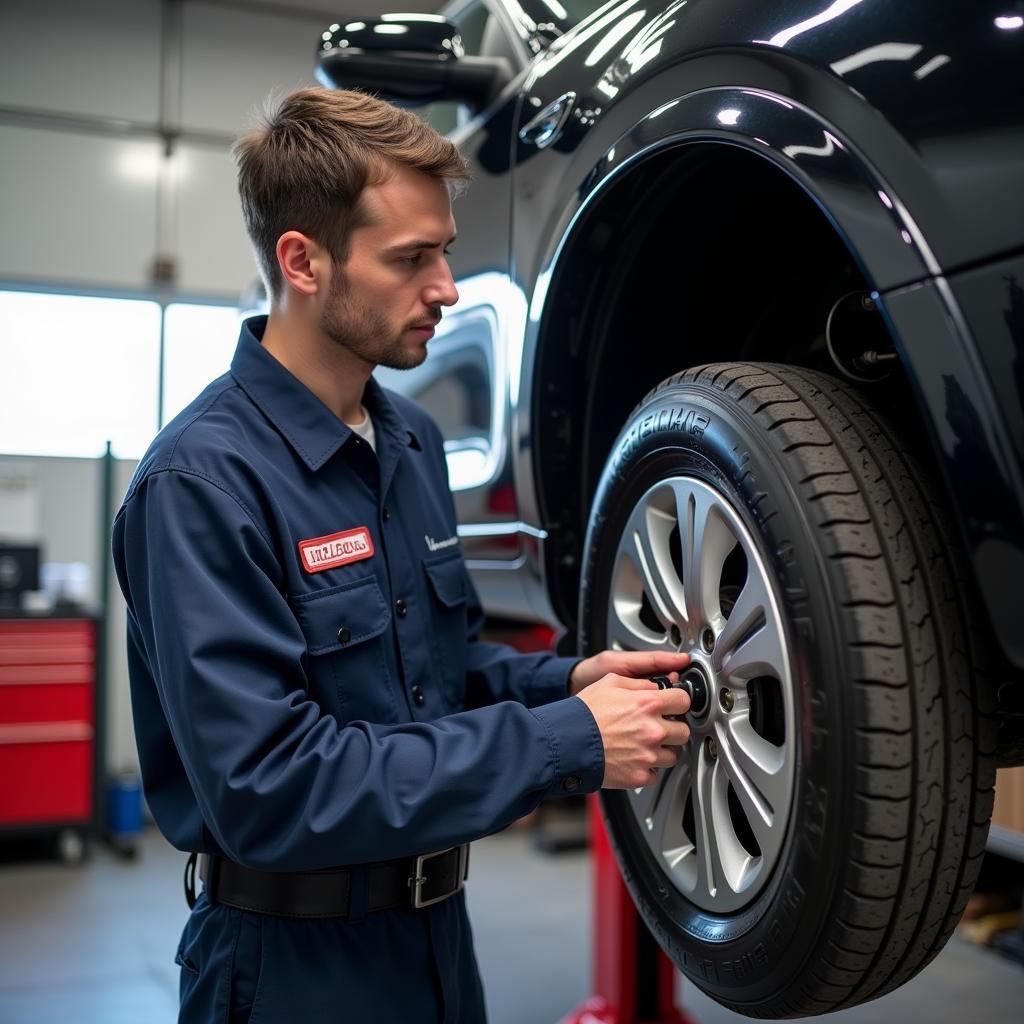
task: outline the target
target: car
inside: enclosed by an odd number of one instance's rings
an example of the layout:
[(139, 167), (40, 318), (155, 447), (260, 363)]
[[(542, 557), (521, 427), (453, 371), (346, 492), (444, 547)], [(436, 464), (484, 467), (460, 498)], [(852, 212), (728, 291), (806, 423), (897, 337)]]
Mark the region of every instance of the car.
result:
[(362, 88), (417, 110), (462, 147), (475, 178), (454, 206), (459, 236), (449, 260), (462, 297), (446, 315), (422, 369), (380, 379), (423, 402), (444, 429), (464, 553), (491, 614), (561, 623), (565, 650), (688, 650), (691, 739), (677, 765), (641, 791), (602, 793), (603, 811), (626, 883), (648, 927), (684, 974), (719, 1002), (750, 1016), (780, 1018), (824, 1013), (880, 996), (908, 980), (940, 952), (967, 905), (985, 849), (996, 765), (1024, 763), (1024, 623), (1019, 592), (1024, 566), (1024, 5), (1017, 1), (896, 5), (846, 0), (611, 0), (460, 0), (437, 15), (394, 14), (331, 25), (318, 45), (316, 75), (328, 86)]

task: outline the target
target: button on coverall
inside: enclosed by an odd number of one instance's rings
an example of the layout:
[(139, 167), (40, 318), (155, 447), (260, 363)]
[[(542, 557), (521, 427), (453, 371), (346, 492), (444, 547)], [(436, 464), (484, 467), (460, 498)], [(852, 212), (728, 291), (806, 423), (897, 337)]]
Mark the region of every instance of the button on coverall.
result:
[[(247, 867), (269, 871), (304, 871), (372, 862), (442, 850), (492, 833), (532, 810), (544, 797), (597, 790), (605, 772), (601, 738), (586, 704), (565, 694), (574, 661), (476, 640), (484, 617), (461, 556), (440, 431), (417, 405), (369, 380), (363, 397), (376, 431), (376, 453), (261, 346), (264, 316), (244, 323), (230, 372), (215, 381), (159, 434), (140, 463), (114, 524), (113, 551), (117, 576), (127, 602), (128, 652), (133, 713), (146, 798), (159, 829), (178, 850), (219, 854)], [(483, 1021), (483, 1001), (463, 893), (428, 908), (365, 912), (365, 870), (353, 871), (351, 919), (298, 919), (247, 912), (211, 903), (203, 891), (186, 924), (179, 949), (182, 1022), (422, 1023)]]

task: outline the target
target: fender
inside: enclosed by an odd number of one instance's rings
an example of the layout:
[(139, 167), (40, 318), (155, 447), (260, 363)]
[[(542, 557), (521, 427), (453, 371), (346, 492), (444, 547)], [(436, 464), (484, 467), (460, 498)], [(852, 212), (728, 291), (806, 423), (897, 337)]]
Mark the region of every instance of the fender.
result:
[[(929, 239), (932, 225), (954, 237), (957, 226), (946, 201), (913, 149), (864, 99), (840, 82), (782, 54), (733, 52), (697, 57), (671, 68), (637, 88), (622, 107), (602, 111), (586, 101), (579, 104), (553, 148), (562, 167), (552, 204), (527, 215), (531, 188), (533, 154), (521, 152), (517, 165), (517, 236), (513, 243), (520, 286), (530, 300), (520, 356), (523, 395), (513, 402), (517, 491), (523, 520), (541, 522), (531, 457), (534, 414), (542, 400), (534, 374), (542, 345), (560, 343), (545, 331), (559, 289), (551, 287), (586, 216), (598, 207), (609, 187), (648, 158), (672, 146), (719, 145), (738, 146), (770, 162), (800, 186), (825, 214), (876, 293), (942, 467), (949, 467), (946, 397), (928, 366), (953, 367), (975, 414), (970, 443), (976, 446), (979, 434), (987, 440), (998, 476), (1018, 499), (1006, 508), (1000, 534), (1021, 537), (1020, 510), (1024, 505), (1020, 469), (967, 325)], [(929, 285), (947, 329), (931, 334), (926, 345), (919, 331), (908, 349), (897, 318), (886, 309), (887, 294), (901, 297), (918, 285)], [(964, 495), (946, 478), (961, 529), (972, 553), (983, 539), (977, 535), (982, 494)], [(624, 110), (644, 112), (602, 145)], [(666, 79), (675, 85), (683, 78), (699, 87), (664, 99)], [(985, 600), (992, 611), (1006, 595), (1002, 586)], [(518, 122), (522, 124), (539, 105), (526, 99)], [(725, 70), (735, 84), (707, 84), (709, 75), (720, 76)], [(1020, 646), (1008, 635), (1000, 638), (1005, 651)], [(546, 179), (552, 183), (550, 159), (541, 158)], [(530, 268), (530, 251), (542, 255), (535, 268)], [(903, 196), (913, 196), (914, 213)], [(533, 233), (536, 243), (519, 243)], [(606, 116), (600, 133), (593, 129)]]
[[(879, 293), (932, 277), (942, 271), (930, 244), (929, 224), (948, 222), (947, 203), (913, 149), (877, 110), (842, 82), (784, 54), (762, 50), (726, 50), (679, 60), (629, 88), (605, 109), (592, 99), (580, 98), (559, 139), (543, 152), (518, 142), (514, 156), (513, 283), (527, 297), (529, 313), (520, 345), (513, 343), (509, 361), (524, 393), (512, 395), (516, 487), (523, 521), (539, 524), (539, 507), (533, 487), (530, 438), (537, 399), (534, 371), (540, 347), (546, 343), (549, 289), (579, 227), (614, 182), (666, 147), (706, 144), (738, 146), (770, 162), (800, 185), (831, 221), (867, 279)], [(570, 69), (549, 76), (542, 62), (524, 88), (517, 123), (520, 127), (541, 107), (569, 88)], [(859, 139), (869, 139), (874, 158), (869, 159)], [(914, 196), (913, 210), (903, 197)]]

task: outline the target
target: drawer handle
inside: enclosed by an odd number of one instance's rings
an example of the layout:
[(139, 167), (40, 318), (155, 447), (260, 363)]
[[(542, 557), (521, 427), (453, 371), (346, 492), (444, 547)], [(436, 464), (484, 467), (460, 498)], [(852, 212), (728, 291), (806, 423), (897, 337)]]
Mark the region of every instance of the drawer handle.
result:
[(91, 740), (93, 736), (93, 728), (89, 723), (77, 721), (62, 722), (22, 723), (0, 725), (0, 745), (40, 743)]

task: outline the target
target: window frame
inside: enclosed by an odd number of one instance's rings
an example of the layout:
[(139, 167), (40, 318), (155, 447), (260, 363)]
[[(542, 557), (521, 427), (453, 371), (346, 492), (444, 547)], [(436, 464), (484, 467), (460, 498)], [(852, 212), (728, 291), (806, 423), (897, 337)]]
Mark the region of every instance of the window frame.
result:
[(456, 0), (439, 12), (440, 16), (457, 24), (457, 20), (468, 8), (482, 6), (497, 20), (518, 61), (518, 65), (514, 70), (516, 76), (523, 71), (535, 58), (525, 40), (515, 27), (515, 23), (502, 3), (489, 0)]

